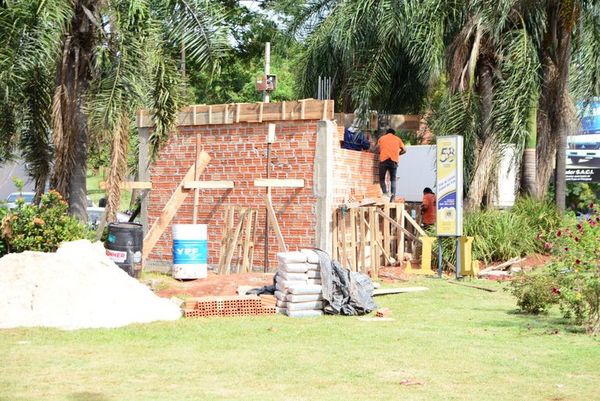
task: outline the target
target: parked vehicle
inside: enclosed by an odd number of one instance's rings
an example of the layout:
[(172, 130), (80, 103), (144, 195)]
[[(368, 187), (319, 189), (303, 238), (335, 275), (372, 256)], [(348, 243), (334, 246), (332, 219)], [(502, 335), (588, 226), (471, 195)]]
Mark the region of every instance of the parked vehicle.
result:
[(7, 206), (9, 210), (12, 209), (16, 208), (18, 199), (22, 199), (25, 205), (26, 204), (32, 204), (35, 197), (35, 192), (14, 192), (10, 194), (9, 195), (6, 200), (7, 202)]
[(581, 120), (581, 129), (578, 135), (569, 136), (567, 140), (567, 156), (573, 164), (577, 164), (584, 160), (600, 161), (600, 101), (595, 101), (587, 105), (579, 104), (579, 108), (584, 110)]

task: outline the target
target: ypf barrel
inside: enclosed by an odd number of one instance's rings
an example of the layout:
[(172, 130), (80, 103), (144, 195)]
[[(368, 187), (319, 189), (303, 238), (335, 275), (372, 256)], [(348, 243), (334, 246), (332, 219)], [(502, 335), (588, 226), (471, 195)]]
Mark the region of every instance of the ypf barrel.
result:
[(106, 253), (109, 258), (122, 269), (127, 272), (130, 276), (139, 278), (141, 271), (142, 252), (143, 242), (143, 229), (141, 224), (125, 222), (119, 223), (110, 223), (108, 227), (108, 235), (105, 243)]
[(173, 242), (173, 261), (172, 276), (177, 279), (194, 279), (207, 277), (207, 256), (208, 252), (207, 239), (207, 225), (203, 224), (176, 224), (172, 226)]

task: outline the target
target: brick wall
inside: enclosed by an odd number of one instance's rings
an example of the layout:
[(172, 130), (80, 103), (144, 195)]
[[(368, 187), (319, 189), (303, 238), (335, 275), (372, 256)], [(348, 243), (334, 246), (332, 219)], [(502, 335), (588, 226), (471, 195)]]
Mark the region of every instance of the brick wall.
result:
[[(181, 126), (173, 133), (150, 170), (153, 188), (150, 192), (148, 214), (150, 225), (157, 219), (165, 204), (195, 159), (196, 135), (200, 135), (201, 144), (212, 159), (199, 180), (230, 180), (234, 182), (235, 188), (227, 190), (200, 190), (199, 201), (198, 224), (208, 224), (209, 265), (218, 264), (220, 244), (224, 222), (224, 207), (228, 205), (259, 208), (259, 215), (254, 257), (254, 266), (263, 266), (265, 211), (263, 197), (267, 189), (254, 187), (254, 179), (266, 178), (266, 146), (267, 123), (240, 123), (222, 125)], [(317, 120), (277, 121), (276, 126), (277, 141), (272, 145), (270, 178), (302, 178), (305, 182), (305, 188), (272, 188), (273, 205), (286, 243), (291, 250), (314, 246), (315, 226), (313, 183), (313, 174), (317, 128)], [(169, 226), (150, 255), (150, 262), (168, 263), (172, 261), (171, 249), (172, 245), (171, 227)], [(192, 223), (193, 194), (189, 194), (171, 224)], [(277, 242), (274, 233), (270, 230), (269, 239), (271, 268), (276, 267), (275, 257)]]
[(345, 203), (352, 194), (365, 195), (368, 187), (378, 183), (378, 162), (377, 154), (370, 151), (357, 151), (340, 148), (339, 142), (343, 137), (343, 127), (338, 127), (338, 139), (334, 145), (334, 198), (333, 202), (335, 206)]

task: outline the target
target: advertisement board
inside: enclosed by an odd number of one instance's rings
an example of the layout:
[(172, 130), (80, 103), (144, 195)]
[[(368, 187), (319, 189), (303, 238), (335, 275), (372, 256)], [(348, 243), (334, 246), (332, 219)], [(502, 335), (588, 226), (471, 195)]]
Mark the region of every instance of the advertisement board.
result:
[(463, 136), (445, 136), (437, 138), (437, 158), (436, 162), (437, 170), (437, 209), (436, 220), (437, 236), (462, 236), (463, 226)]
[(581, 117), (578, 133), (567, 138), (567, 155), (566, 178), (566, 182), (600, 182), (600, 100), (596, 99), (595, 101), (587, 103), (581, 103), (577, 105), (578, 113)]

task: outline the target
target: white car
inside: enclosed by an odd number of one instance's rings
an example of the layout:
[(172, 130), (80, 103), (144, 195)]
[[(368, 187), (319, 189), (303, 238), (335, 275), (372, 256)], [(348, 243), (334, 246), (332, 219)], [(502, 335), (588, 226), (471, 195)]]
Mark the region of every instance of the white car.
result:
[(6, 198), (8, 210), (16, 208), (17, 204), (17, 200), (22, 199), (23, 199), (25, 205), (30, 204), (32, 204), (35, 196), (35, 192), (13, 192)]
[(567, 140), (568, 149), (567, 150), (567, 155), (574, 165), (583, 160), (600, 160), (600, 134), (585, 134), (583, 135), (579, 135), (569, 136)]

